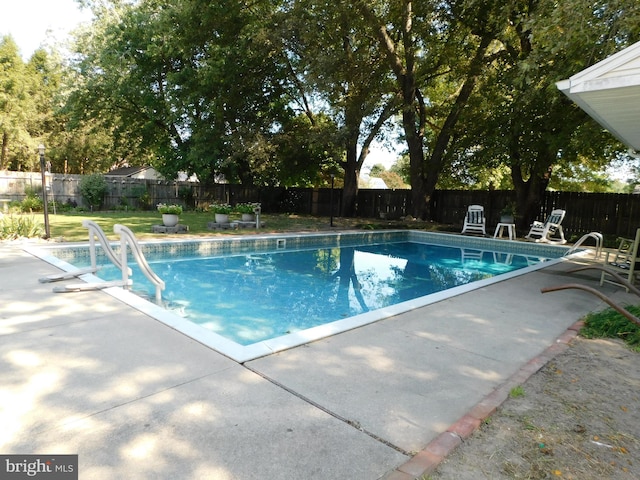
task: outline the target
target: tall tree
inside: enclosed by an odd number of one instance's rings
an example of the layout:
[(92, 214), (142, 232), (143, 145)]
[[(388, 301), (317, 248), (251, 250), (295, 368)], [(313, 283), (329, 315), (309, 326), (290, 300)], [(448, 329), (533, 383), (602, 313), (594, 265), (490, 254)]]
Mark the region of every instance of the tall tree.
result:
[(37, 90), (37, 80), (22, 59), (17, 46), (10, 36), (4, 36), (0, 40), (0, 170), (9, 168), (17, 170), (30, 169), (33, 165), (34, 153), (37, 139), (33, 139), (30, 131), (36, 114), (36, 104), (32, 96)]
[(212, 180), (220, 173), (227, 173), (237, 179), (250, 181), (250, 173), (233, 161), (232, 153), (252, 145), (254, 136), (269, 135), (278, 117), (287, 115), (286, 100), (279, 77), (277, 57), (266, 33), (271, 13), (276, 5), (266, 0), (254, 2), (219, 2), (147, 0), (132, 4), (113, 0), (105, 6), (101, 3), (94, 3), (96, 21), (79, 45), (82, 56), (77, 68), (84, 81), (74, 100), (76, 116), (101, 122), (112, 128), (116, 141), (130, 150), (153, 156), (153, 164), (169, 178), (181, 170), (197, 174), (202, 181)]
[(342, 215), (351, 216), (355, 214), (359, 174), (374, 139), (379, 135), (385, 122), (396, 110), (398, 101), (392, 90), (384, 59), (375, 48), (375, 41), (368, 33), (362, 18), (348, 3), (323, 0), (297, 0), (290, 3), (290, 8), (282, 12), (282, 41), (289, 65), (293, 84), (297, 87), (298, 103), (313, 125), (316, 121), (314, 109), (327, 111), (337, 122), (339, 129), (337, 141), (344, 146), (344, 157), (339, 160), (344, 173), (344, 185), (342, 191)]
[(519, 223), (523, 228), (540, 215), (540, 200), (556, 167), (561, 164), (569, 168), (572, 163), (581, 164), (587, 156), (599, 168), (617, 155), (617, 142), (558, 90), (554, 82), (568, 77), (613, 53), (639, 38), (637, 4), (631, 0), (620, 0), (591, 3), (576, 1), (557, 2), (543, 0), (535, 2), (515, 2), (509, 12), (509, 28), (502, 30), (499, 39), (500, 54), (482, 79), (478, 95), (472, 99), (463, 119), (464, 131), (460, 131), (457, 154), (464, 160), (487, 166), (508, 165), (518, 201)]
[(504, 24), (503, 6), (494, 2), (467, 0), (438, 2), (404, 0), (397, 2), (357, 2), (358, 9), (366, 19), (370, 29), (378, 39), (379, 47), (386, 57), (389, 67), (395, 78), (397, 91), (402, 98), (401, 121), (408, 150), (412, 196), (412, 212), (415, 217), (430, 218), (429, 203), (443, 167), (448, 160), (448, 151), (459, 118), (474, 89), (478, 77), (490, 60), (489, 46)]

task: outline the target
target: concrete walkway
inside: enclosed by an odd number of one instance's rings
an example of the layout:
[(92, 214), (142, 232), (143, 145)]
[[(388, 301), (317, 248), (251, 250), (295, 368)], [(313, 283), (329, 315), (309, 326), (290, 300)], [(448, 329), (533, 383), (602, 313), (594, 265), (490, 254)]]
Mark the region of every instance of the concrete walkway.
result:
[[(25, 253), (18, 244), (0, 244), (0, 453), (79, 454), (80, 479), (328, 479), (410, 479), (426, 473), (504, 399), (510, 385), (520, 383), (556, 351), (556, 340), (585, 313), (604, 306), (597, 298), (575, 289), (542, 295), (540, 287), (576, 282), (597, 286), (596, 273), (567, 274), (571, 261), (534, 272), (317, 342), (240, 365), (101, 292), (53, 294), (51, 284), (39, 284), (37, 278), (57, 271), (54, 267)], [(638, 302), (611, 285), (600, 289), (620, 301)]]

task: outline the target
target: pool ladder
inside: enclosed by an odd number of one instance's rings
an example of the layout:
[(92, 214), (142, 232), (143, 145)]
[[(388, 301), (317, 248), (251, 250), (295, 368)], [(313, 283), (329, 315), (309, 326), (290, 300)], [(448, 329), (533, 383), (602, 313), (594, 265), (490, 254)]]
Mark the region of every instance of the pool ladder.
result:
[(71, 284), (53, 288), (53, 291), (59, 293), (66, 292), (95, 290), (118, 286), (125, 288), (132, 286), (132, 281), (129, 277), (133, 274), (128, 266), (128, 246), (142, 272), (152, 283), (155, 287), (155, 298), (158, 304), (161, 300), (161, 293), (165, 286), (165, 282), (156, 275), (151, 268), (145, 258), (134, 234), (128, 227), (120, 224), (114, 225), (114, 232), (120, 235), (120, 258), (114, 251), (100, 226), (89, 220), (84, 220), (82, 225), (89, 230), (89, 244), (91, 267), (83, 269), (77, 269), (66, 273), (50, 275), (39, 279), (40, 283), (45, 283), (73, 278), (88, 273), (95, 273), (98, 269), (96, 259), (96, 245), (95, 238), (97, 237), (107, 256), (115, 266), (122, 271), (122, 280), (91, 283)]

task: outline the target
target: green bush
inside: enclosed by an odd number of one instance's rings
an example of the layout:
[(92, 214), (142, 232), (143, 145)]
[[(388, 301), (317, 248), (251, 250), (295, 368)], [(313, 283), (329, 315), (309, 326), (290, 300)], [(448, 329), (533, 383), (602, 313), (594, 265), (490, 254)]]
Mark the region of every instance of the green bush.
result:
[(0, 240), (15, 239), (23, 237), (27, 237), (29, 238), (42, 236), (44, 232), (42, 223), (41, 223), (32, 216), (20, 215), (5, 215), (0, 218)]
[(42, 197), (42, 186), (38, 186), (34, 187), (32, 186), (26, 185), (24, 189), (24, 194), (25, 192), (26, 197)]
[(38, 212), (43, 210), (43, 202), (41, 198), (33, 196), (28, 196), (24, 199), (23, 199), (20, 205), (21, 212), (27, 213)]
[(99, 174), (93, 174), (83, 178), (80, 182), (79, 186), (80, 192), (83, 198), (92, 208), (99, 208), (102, 204), (103, 199), (108, 189), (107, 183), (103, 175)]

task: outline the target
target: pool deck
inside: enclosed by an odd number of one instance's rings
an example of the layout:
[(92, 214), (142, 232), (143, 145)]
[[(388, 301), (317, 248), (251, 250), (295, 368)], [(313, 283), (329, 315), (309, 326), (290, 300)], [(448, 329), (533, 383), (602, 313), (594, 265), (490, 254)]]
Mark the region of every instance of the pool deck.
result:
[(621, 303), (638, 303), (636, 298), (613, 286), (599, 287), (595, 270), (568, 275), (565, 270), (590, 261), (590, 257), (564, 262), (325, 339), (241, 364), (229, 359), (102, 292), (53, 293), (51, 284), (38, 284), (38, 278), (58, 271), (55, 267), (23, 251), (20, 243), (0, 243), (0, 454), (78, 454), (80, 479), (290, 479), (409, 480), (427, 473), (505, 400), (511, 388), (520, 384), (563, 349), (576, 333), (575, 322), (587, 312), (605, 307), (602, 301), (582, 291), (572, 290), (541, 294), (539, 288), (568, 283), (592, 285)]

